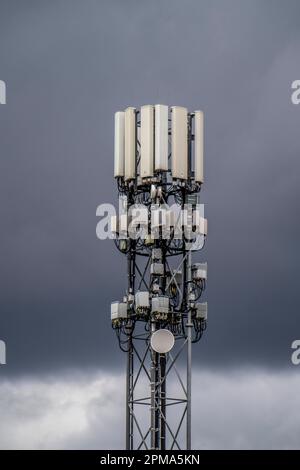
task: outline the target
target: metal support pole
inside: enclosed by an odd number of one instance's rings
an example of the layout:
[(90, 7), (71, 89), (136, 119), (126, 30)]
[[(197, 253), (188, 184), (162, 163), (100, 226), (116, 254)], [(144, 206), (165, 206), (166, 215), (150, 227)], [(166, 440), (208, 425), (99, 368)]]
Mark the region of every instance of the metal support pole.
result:
[(186, 266), (187, 276), (186, 276), (188, 288), (188, 314), (186, 327), (187, 331), (187, 413), (186, 426), (187, 424), (186, 433), (186, 446), (187, 450), (191, 450), (191, 375), (192, 353), (192, 326), (193, 328), (192, 319), (192, 315), (189, 301), (191, 290), (191, 250), (189, 250), (187, 254), (187, 261)]
[(160, 413), (159, 402), (160, 398), (159, 375), (159, 354), (155, 353), (156, 370), (155, 371), (155, 406), (156, 404), (155, 411), (155, 427), (156, 431), (155, 436), (155, 447), (156, 449), (160, 449)]
[[(158, 399), (157, 386), (158, 378), (157, 374), (158, 370), (158, 365), (157, 363), (158, 355), (155, 351), (151, 349), (151, 367), (150, 371), (151, 383), (150, 385), (151, 389), (151, 443), (151, 449), (156, 450), (159, 448), (159, 442), (158, 435), (159, 431), (158, 422), (159, 417), (158, 412)], [(156, 330), (155, 322), (152, 322), (151, 327), (151, 331), (152, 335)]]
[(133, 406), (132, 402), (134, 397), (133, 396), (133, 382), (132, 384), (133, 376), (133, 358), (132, 339), (130, 338), (128, 342), (129, 348), (127, 354), (126, 380), (126, 450), (133, 450), (133, 423), (132, 410)]
[(166, 377), (165, 379), (166, 371), (166, 355), (161, 353), (160, 358), (160, 405), (161, 409), (160, 426), (160, 450), (165, 450), (166, 448)]
[[(134, 372), (133, 355), (133, 348), (132, 331), (130, 331), (128, 342), (127, 362), (126, 377), (126, 450), (133, 450), (133, 402), (134, 398), (133, 393), (133, 376)], [(135, 272), (135, 259), (134, 255), (130, 251), (127, 256), (128, 264), (128, 295), (133, 294), (134, 290)]]
[(131, 336), (130, 343), (131, 344), (130, 351), (131, 352), (130, 359), (130, 389), (131, 391), (130, 396), (132, 403), (130, 403), (130, 449), (133, 450), (134, 446), (134, 438), (133, 427), (134, 423), (133, 419), (134, 405), (133, 403), (134, 397), (133, 383), (134, 379), (134, 358), (133, 347), (132, 338)]
[(129, 404), (130, 398), (130, 353), (128, 350), (127, 354), (126, 375), (126, 450), (130, 450), (130, 402)]

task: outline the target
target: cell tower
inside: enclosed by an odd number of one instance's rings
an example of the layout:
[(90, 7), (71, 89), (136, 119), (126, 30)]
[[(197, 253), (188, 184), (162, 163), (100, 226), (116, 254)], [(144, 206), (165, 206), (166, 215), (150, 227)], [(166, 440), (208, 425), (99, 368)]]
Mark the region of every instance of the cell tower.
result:
[(199, 111), (189, 113), (185, 107), (158, 105), (144, 105), (140, 110), (130, 107), (115, 114), (115, 133), (114, 176), (117, 181), (119, 196), (119, 215), (111, 218), (111, 228), (116, 246), (127, 258), (127, 290), (123, 300), (111, 303), (111, 320), (121, 348), (127, 356), (126, 379), (126, 449), (191, 449), (191, 383), (192, 343), (199, 342), (207, 322), (207, 303), (199, 300), (205, 288), (207, 273), (207, 263), (192, 263), (192, 253), (203, 248), (207, 232), (207, 220), (203, 217), (199, 197), (200, 190), (203, 183), (203, 113)]

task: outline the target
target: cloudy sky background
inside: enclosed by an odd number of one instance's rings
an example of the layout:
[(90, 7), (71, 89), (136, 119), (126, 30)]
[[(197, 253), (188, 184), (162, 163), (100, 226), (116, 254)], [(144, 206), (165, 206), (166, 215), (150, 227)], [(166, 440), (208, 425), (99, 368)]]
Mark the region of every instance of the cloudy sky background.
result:
[(206, 249), (198, 258), (209, 261), (209, 279), (206, 297), (209, 303), (209, 327), (201, 343), (194, 348), (193, 401), (194, 405), (193, 446), (199, 448), (299, 448), (300, 417), (299, 406), (300, 369), (291, 364), (291, 342), (300, 337), (298, 296), (300, 223), (298, 218), (300, 194), (300, 107), (291, 103), (291, 82), (300, 78), (299, 65), (300, 36), (299, 1), (223, 0), (88, 1), (0, 0), (0, 78), (7, 83), (7, 105), (0, 107), (0, 227), (0, 336), (7, 344), (7, 366), (0, 366), (0, 448), (115, 448), (124, 445), (120, 424), (124, 413), (124, 356), (119, 352), (109, 321), (110, 302), (121, 297), (125, 288), (126, 264), (111, 242), (96, 240), (96, 207), (103, 202), (116, 202), (116, 190), (112, 176), (113, 158), (113, 114), (117, 109), (151, 103), (177, 104), (205, 111), (206, 184), (202, 195), (210, 225)]

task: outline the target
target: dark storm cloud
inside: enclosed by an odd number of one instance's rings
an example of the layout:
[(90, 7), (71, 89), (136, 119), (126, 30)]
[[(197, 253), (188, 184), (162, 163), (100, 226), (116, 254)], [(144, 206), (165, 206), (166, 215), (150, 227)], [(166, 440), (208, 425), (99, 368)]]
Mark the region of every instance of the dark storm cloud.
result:
[(300, 109), (290, 103), (290, 84), (300, 76), (297, 61), (300, 47), (299, 2), (250, 1), (204, 2), (191, 1), (27, 2), (1, 2), (0, 35), (0, 78), (7, 82), (7, 105), (0, 107), (1, 163), (1, 315), (0, 338), (7, 341), (8, 364), (0, 373), (21, 372), (71, 365), (124, 364), (108, 322), (110, 301), (121, 297), (124, 289), (126, 264), (110, 241), (100, 242), (95, 237), (96, 208), (99, 203), (117, 201), (112, 174), (113, 137), (113, 113), (128, 106), (160, 102), (204, 110), (206, 118), (206, 185), (202, 195), (210, 225), (207, 248), (199, 258), (207, 259), (209, 264), (208, 300), (209, 304), (209, 328), (198, 350), (203, 363), (260, 363), (289, 366), (290, 342), (300, 335), (297, 292), (299, 222), (297, 218), (299, 195)]

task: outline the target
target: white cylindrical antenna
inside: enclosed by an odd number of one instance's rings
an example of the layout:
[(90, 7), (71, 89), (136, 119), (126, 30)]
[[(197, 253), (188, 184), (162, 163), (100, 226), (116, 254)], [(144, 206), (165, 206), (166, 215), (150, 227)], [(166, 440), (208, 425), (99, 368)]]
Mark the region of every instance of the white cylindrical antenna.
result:
[(124, 161), (125, 139), (125, 113), (121, 111), (115, 112), (115, 124), (114, 147), (114, 177), (124, 177)]
[(175, 106), (171, 108), (172, 113), (171, 118), (172, 122), (171, 127), (171, 140), (172, 162), (172, 177), (176, 179), (187, 179), (188, 171), (188, 156), (187, 152), (188, 148), (187, 137), (187, 109), (183, 107)]
[(194, 165), (195, 172), (194, 174), (196, 182), (203, 183), (204, 181), (204, 172), (203, 168), (204, 154), (204, 116), (202, 111), (195, 111), (194, 116), (194, 149), (195, 149), (194, 153), (195, 157)]
[(152, 105), (145, 105), (141, 107), (141, 152), (140, 175), (142, 178), (151, 177), (153, 176), (154, 144), (154, 110)]
[(155, 171), (168, 171), (168, 106), (157, 104), (159, 105), (155, 105)]
[(136, 151), (136, 119), (135, 108), (130, 107), (125, 110), (125, 180), (130, 180), (135, 178)]

